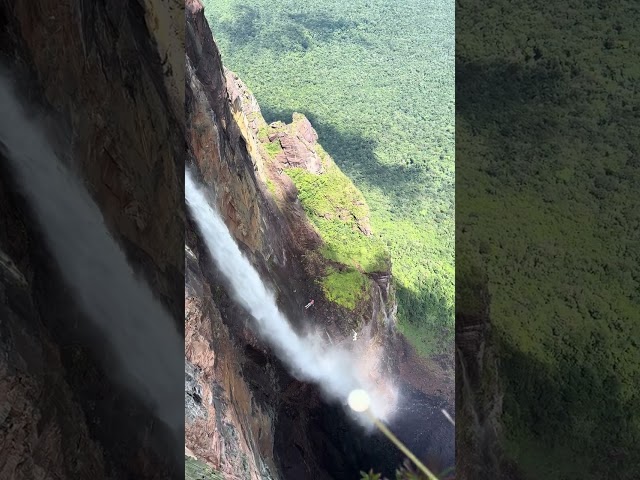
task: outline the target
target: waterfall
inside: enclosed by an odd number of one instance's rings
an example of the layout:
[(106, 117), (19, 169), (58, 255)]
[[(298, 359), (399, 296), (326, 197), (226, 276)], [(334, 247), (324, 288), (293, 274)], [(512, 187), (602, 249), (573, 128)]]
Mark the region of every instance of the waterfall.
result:
[(184, 420), (182, 383), (183, 379), (183, 366), (174, 359), (184, 358), (184, 342), (171, 317), (144, 282), (137, 277), (127, 261), (124, 253), (109, 233), (100, 210), (78, 177), (57, 157), (42, 128), (34, 120), (29, 118), (17, 99), (10, 83), (6, 78), (0, 77), (0, 104), (4, 105), (0, 119), (0, 143), (7, 157), (14, 179), (41, 227), (49, 252), (53, 257), (79, 305), (108, 348), (111, 359), (102, 359), (105, 371), (117, 382), (124, 385), (155, 411), (158, 418), (170, 427), (176, 439), (182, 441)]
[(346, 405), (349, 393), (357, 388), (367, 390), (372, 396), (371, 412), (381, 419), (389, 416), (394, 406), (395, 391), (387, 381), (375, 381), (375, 372), (367, 367), (371, 362), (358, 356), (355, 352), (339, 345), (327, 345), (321, 332), (299, 335), (293, 329), (289, 321), (278, 308), (274, 294), (266, 287), (259, 274), (239, 248), (218, 212), (209, 204), (203, 191), (195, 182), (190, 172), (185, 171), (185, 192), (188, 207), (210, 254), (228, 284), (230, 296), (253, 317), (255, 331), (273, 350), (295, 377), (302, 381), (313, 382), (329, 397)]

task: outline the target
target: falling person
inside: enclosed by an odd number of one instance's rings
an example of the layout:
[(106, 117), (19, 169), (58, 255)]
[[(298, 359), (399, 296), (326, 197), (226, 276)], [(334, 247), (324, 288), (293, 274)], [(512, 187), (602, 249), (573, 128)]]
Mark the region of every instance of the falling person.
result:
[(306, 305), (304, 306), (305, 310), (308, 310), (313, 304), (314, 306), (314, 301), (313, 299)]

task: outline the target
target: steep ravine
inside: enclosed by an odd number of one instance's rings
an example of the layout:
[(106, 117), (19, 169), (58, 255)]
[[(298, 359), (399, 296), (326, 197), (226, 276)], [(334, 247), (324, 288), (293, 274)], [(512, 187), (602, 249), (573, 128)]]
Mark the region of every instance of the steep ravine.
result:
[[(203, 13), (203, 6), (196, 0), (188, 0), (187, 7), (186, 52), (186, 116), (189, 153), (188, 165), (200, 183), (208, 186), (213, 200), (238, 244), (276, 294), (279, 307), (298, 329), (307, 324), (323, 328), (334, 342), (352, 337), (351, 328), (361, 329), (361, 340), (376, 348), (384, 369), (396, 378), (404, 395), (397, 419), (390, 426), (419, 456), (443, 469), (453, 463), (453, 428), (439, 411), (443, 407), (453, 414), (452, 385), (430, 385), (429, 371), (392, 327), (395, 302), (389, 270), (369, 275), (371, 290), (352, 312), (327, 300), (318, 282), (325, 261), (312, 254), (323, 242), (302, 208), (296, 187), (282, 171), (282, 162), (302, 167), (315, 174), (322, 174), (313, 152), (318, 136), (304, 117), (298, 117), (280, 140), (285, 156), (270, 162), (258, 134), (264, 123), (255, 99), (234, 74), (225, 70)], [(373, 468), (391, 475), (402, 460), (401, 454), (380, 435), (367, 435), (345, 415), (342, 406), (324, 402), (316, 386), (294, 380), (251, 328), (251, 317), (229, 298), (227, 288), (208, 255), (193, 223), (188, 219), (185, 257), (187, 266), (185, 295), (186, 355), (186, 445), (193, 454), (231, 478), (329, 479), (358, 478), (358, 470)], [(307, 313), (301, 308), (311, 297), (317, 302)], [(370, 233), (366, 220), (359, 226), (364, 235)]]

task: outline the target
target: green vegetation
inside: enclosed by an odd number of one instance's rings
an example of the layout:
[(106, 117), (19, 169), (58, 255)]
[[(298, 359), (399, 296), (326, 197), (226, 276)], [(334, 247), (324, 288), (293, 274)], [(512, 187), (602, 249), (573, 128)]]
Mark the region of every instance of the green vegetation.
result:
[(368, 472), (360, 471), (361, 476), (361, 480), (380, 480), (382, 476), (380, 473), (374, 473), (372, 469)]
[[(396, 470), (395, 476), (395, 480), (429, 480), (426, 474), (425, 474), (412, 465), (407, 459), (402, 466)], [(360, 480), (389, 480), (385, 477), (382, 477), (381, 473), (374, 473), (372, 468), (368, 471), (370, 472), (360, 471), (361, 476)], [(438, 479), (446, 479), (453, 469), (452, 468), (435, 475)]]
[(269, 127), (265, 125), (265, 126), (260, 127), (258, 131), (258, 140), (262, 142), (266, 142), (268, 141), (268, 137)]
[(367, 273), (385, 270), (389, 264), (388, 257), (383, 244), (374, 237), (367, 237), (355, 230), (348, 224), (336, 219), (329, 220), (314, 216), (314, 222), (318, 227), (326, 244), (322, 248), (321, 252), (325, 258), (350, 266)]
[(389, 266), (389, 256), (386, 246), (380, 238), (373, 235), (366, 236), (360, 229), (365, 227), (369, 214), (369, 210), (361, 193), (324, 152), (318, 144), (317, 149), (322, 159), (323, 173), (319, 175), (313, 174), (301, 168), (289, 168), (284, 171), (291, 178), (299, 191), (299, 198), (307, 214), (319, 231), (325, 243), (321, 253), (328, 259), (347, 265), (366, 273), (388, 270)]
[(369, 216), (369, 211), (361, 193), (348, 178), (327, 156), (321, 146), (317, 145), (316, 149), (321, 155), (323, 171), (321, 175), (312, 174), (303, 169), (288, 169), (287, 173), (292, 179), (300, 192), (299, 197), (301, 201), (312, 214), (316, 216), (334, 215), (337, 210), (345, 210), (353, 220), (359, 220)]
[(363, 298), (369, 281), (365, 273), (388, 270), (389, 266), (389, 254), (385, 245), (380, 238), (373, 235), (367, 235), (360, 229), (367, 228), (369, 211), (362, 194), (336, 165), (321, 147), (317, 144), (316, 149), (321, 158), (323, 170), (322, 174), (313, 174), (302, 168), (289, 168), (284, 171), (291, 178), (299, 192), (299, 198), (307, 214), (320, 233), (324, 243), (320, 250), (324, 258), (351, 267), (341, 273), (334, 270), (328, 271), (322, 282), (322, 287), (328, 299), (348, 309), (354, 309)]
[(499, 378), (504, 390), (504, 447), (509, 458), (519, 466), (525, 479), (549, 478), (564, 479), (636, 478), (640, 468), (640, 363), (638, 354), (640, 343), (640, 251), (638, 245), (640, 166), (637, 143), (640, 133), (637, 117), (640, 98), (637, 81), (640, 67), (627, 56), (638, 53), (637, 32), (638, 5), (630, 2), (611, 7), (605, 2), (588, 2), (574, 8), (565, 3), (502, 1), (486, 5), (467, 5), (463, 15), (458, 16), (457, 44), (459, 53), (457, 103), (457, 205), (458, 211), (457, 264), (483, 264), (492, 296), (491, 312), (500, 364)]
[(268, 154), (271, 158), (275, 158), (277, 155), (283, 151), (279, 141), (277, 139), (276, 141), (265, 143), (263, 144)]
[(366, 293), (367, 282), (367, 278), (357, 271), (351, 270), (340, 272), (332, 270), (322, 279), (322, 287), (327, 299), (340, 305), (348, 309), (353, 310)]
[[(453, 340), (454, 238), (454, 2), (439, 0), (408, 0), (401, 2), (382, 0), (320, 0), (313, 2), (255, 0), (251, 3), (240, 0), (207, 0), (206, 13), (226, 65), (239, 74), (256, 95), (267, 121), (280, 120), (289, 121), (293, 112), (303, 112), (319, 132), (320, 141), (338, 165), (362, 192), (371, 210), (371, 227), (386, 245), (393, 259), (393, 271), (398, 293), (398, 318), (400, 328), (414, 333), (408, 337), (424, 353), (451, 352)], [(377, 268), (356, 253), (355, 261), (364, 269)], [(343, 261), (347, 252), (330, 252)], [(336, 223), (336, 235), (343, 235)]]
[(266, 184), (268, 189), (271, 194), (272, 195), (276, 195), (276, 188), (275, 184), (271, 179), (267, 178), (266, 180)]
[(222, 475), (203, 463), (185, 455), (185, 480), (223, 480), (224, 478)]

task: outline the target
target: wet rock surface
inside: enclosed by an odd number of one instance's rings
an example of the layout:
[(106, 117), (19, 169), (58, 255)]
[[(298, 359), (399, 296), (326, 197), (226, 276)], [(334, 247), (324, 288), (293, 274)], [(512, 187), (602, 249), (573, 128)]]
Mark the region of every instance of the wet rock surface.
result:
[(0, 445), (0, 478), (32, 479), (85, 477), (99, 479), (106, 478), (106, 467), (101, 448), (92, 438), (81, 407), (75, 400), (72, 390), (66, 378), (60, 350), (39, 312), (37, 295), (31, 279), (39, 273), (33, 268), (31, 251), (33, 245), (21, 215), (23, 211), (4, 181), (0, 181), (0, 217), (5, 228), (0, 229)]

